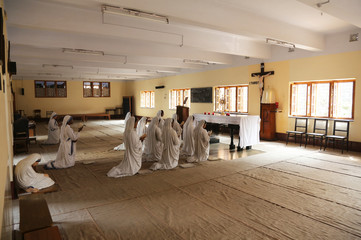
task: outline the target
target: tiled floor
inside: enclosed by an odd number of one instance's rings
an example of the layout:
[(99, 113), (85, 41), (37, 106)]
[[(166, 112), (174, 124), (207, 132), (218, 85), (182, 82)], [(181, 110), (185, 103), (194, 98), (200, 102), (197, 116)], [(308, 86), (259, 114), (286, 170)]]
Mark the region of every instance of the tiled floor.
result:
[[(211, 144), (210, 156), (217, 161), (209, 161), (199, 164), (192, 168), (178, 168), (166, 171), (158, 171), (147, 174), (140, 174), (130, 177), (115, 179), (106, 177), (106, 172), (123, 158), (123, 153), (111, 149), (121, 143), (123, 128), (120, 121), (89, 121), (78, 142), (77, 163), (73, 168), (47, 171), (60, 187), (60, 191), (44, 195), (55, 223), (59, 226), (63, 239), (356, 239), (361, 238), (361, 154), (352, 152), (341, 154), (339, 150), (319, 151), (317, 147), (310, 146), (306, 148), (291, 143), (287, 146), (282, 142), (262, 142), (249, 150), (241, 152), (228, 150), (229, 137), (221, 136), (221, 144)], [(45, 162), (54, 159), (57, 147), (31, 144), (31, 152), (40, 152)], [(47, 138), (40, 135), (46, 134), (45, 124), (37, 124), (38, 140)], [(17, 207), (14, 211), (16, 228), (19, 222)], [(94, 164), (86, 165), (81, 163), (86, 160), (95, 160)], [(17, 161), (26, 155), (15, 156)]]

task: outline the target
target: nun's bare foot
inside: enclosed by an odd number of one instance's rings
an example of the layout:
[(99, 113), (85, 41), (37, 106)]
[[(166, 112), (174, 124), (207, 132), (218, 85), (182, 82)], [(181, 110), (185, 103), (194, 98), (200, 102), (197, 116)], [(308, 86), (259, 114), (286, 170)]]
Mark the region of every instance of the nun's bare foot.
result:
[(39, 191), (39, 189), (32, 187), (30, 187), (26, 189), (26, 192), (33, 193), (35, 193)]

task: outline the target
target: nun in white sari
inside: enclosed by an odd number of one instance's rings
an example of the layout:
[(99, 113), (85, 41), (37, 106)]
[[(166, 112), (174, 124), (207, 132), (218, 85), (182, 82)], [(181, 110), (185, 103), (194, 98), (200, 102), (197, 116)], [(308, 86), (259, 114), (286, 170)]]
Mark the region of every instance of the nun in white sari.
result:
[(159, 110), (156, 115), (156, 118), (157, 116), (160, 120), (159, 127), (161, 130), (163, 129), (164, 121), (162, 117), (164, 116), (164, 111), (163, 110)]
[(147, 137), (144, 142), (144, 148), (143, 161), (158, 161), (161, 159), (162, 151), (162, 132), (160, 128), (159, 129), (160, 120), (158, 117), (154, 117), (149, 125), (148, 129), (147, 130)]
[(182, 129), (179, 123), (178, 122), (177, 115), (176, 113), (172, 115), (173, 123), (173, 128), (176, 132), (178, 136), (179, 140), (181, 137), (182, 133)]
[(163, 146), (163, 150), (162, 157), (160, 161), (153, 164), (153, 165), (149, 168), (153, 170), (164, 169), (171, 169), (177, 167), (179, 158), (179, 139), (176, 132), (173, 128), (172, 123), (174, 120), (170, 118), (169, 118), (165, 120), (165, 122), (164, 127), (162, 135)]
[(51, 186), (54, 185), (54, 181), (50, 178), (48, 174), (37, 173), (34, 169), (33, 167), (34, 167), (40, 162), (41, 158), (40, 154), (36, 154), (34, 153), (22, 160), (16, 165), (15, 170), (15, 175), (17, 182), (18, 185), (22, 188), (28, 192), (36, 192), (40, 190)]
[(194, 135), (195, 147), (194, 153), (192, 157), (187, 159), (187, 162), (199, 162), (208, 160), (209, 154), (210, 145), (209, 140), (210, 142), (210, 136), (211, 132), (207, 132), (205, 128), (207, 123), (203, 120), (201, 120), (198, 124), (194, 131)]
[(68, 115), (66, 115), (63, 120), (63, 121), (60, 134), (60, 143), (59, 147), (55, 161), (48, 162), (46, 166), (47, 169), (64, 168), (66, 168), (71, 167), (75, 165), (76, 145), (76, 143), (78, 139), (79, 132), (83, 129), (83, 126), (78, 129), (78, 132), (74, 132), (72, 128), (70, 126), (73, 122), (72, 117)]
[(53, 112), (50, 117), (48, 124), (48, 139), (42, 144), (58, 144), (59, 142), (59, 137), (60, 129), (58, 125), (58, 122), (56, 121), (57, 115), (55, 112)]
[(194, 154), (194, 117), (190, 115), (183, 126), (183, 140), (182, 155), (191, 156)]
[(143, 116), (138, 122), (136, 130), (137, 134), (139, 137), (143, 136), (146, 132), (146, 119), (148, 118)]
[[(125, 143), (124, 139), (125, 139), (123, 134), (123, 143), (115, 147), (114, 146), (114, 150), (118, 151), (125, 150), (125, 146), (124, 142)], [(124, 124), (126, 127), (126, 124), (129, 118), (131, 117), (131, 113), (129, 112), (128, 112), (125, 117)]]
[(135, 175), (139, 171), (141, 167), (142, 159), (142, 143), (139, 136), (138, 136), (134, 127), (135, 121), (135, 117), (130, 117), (126, 125), (124, 135), (125, 142), (126, 148), (124, 158), (120, 163), (120, 164), (112, 168), (107, 174), (108, 177), (113, 177), (115, 178)]

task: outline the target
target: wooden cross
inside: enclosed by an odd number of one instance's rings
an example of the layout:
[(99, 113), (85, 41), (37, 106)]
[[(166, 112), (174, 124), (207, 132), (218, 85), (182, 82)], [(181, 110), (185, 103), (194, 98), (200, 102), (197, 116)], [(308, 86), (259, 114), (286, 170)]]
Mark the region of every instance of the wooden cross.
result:
[(270, 71), (266, 72), (264, 70), (264, 63), (261, 63), (261, 72), (256, 73), (252, 73), (251, 76), (252, 77), (258, 77), (259, 79), (259, 81), (250, 82), (250, 84), (259, 84), (260, 90), (260, 99), (262, 102), (262, 97), (264, 89), (264, 81), (265, 77), (269, 76), (270, 75), (274, 75), (274, 71)]

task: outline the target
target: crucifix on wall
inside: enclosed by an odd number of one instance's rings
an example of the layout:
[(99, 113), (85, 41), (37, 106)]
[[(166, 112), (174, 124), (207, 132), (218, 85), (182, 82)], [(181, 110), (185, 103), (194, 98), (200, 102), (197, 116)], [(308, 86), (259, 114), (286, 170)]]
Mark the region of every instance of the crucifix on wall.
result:
[(260, 93), (260, 102), (262, 102), (262, 98), (264, 89), (264, 81), (267, 76), (274, 75), (274, 71), (269, 71), (265, 72), (264, 69), (264, 63), (261, 63), (261, 71), (257, 73), (253, 73), (252, 72), (251, 77), (258, 77), (259, 79), (259, 81), (250, 82), (250, 84), (257, 84), (259, 85)]

